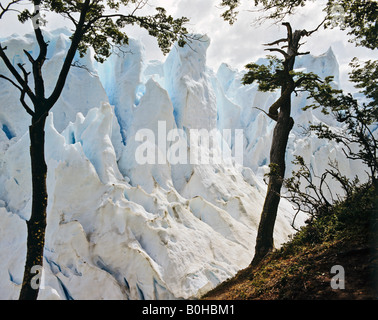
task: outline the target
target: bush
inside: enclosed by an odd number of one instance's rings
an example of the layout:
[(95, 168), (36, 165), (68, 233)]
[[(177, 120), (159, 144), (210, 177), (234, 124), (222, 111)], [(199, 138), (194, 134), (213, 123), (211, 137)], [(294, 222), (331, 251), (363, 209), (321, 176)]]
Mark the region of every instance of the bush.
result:
[[(367, 183), (359, 186), (355, 186), (353, 191), (344, 199), (336, 202), (325, 210), (314, 207), (314, 215), (306, 221), (306, 225), (301, 228), (293, 237), (290, 242), (286, 243), (279, 252), (282, 255), (292, 254), (309, 247), (328, 242), (342, 241), (347, 239), (366, 242), (373, 241), (376, 236), (375, 231), (377, 228), (377, 206), (378, 200), (377, 191), (372, 183)], [(315, 210), (321, 210), (321, 212), (315, 212)], [(376, 245), (376, 242), (370, 245)]]

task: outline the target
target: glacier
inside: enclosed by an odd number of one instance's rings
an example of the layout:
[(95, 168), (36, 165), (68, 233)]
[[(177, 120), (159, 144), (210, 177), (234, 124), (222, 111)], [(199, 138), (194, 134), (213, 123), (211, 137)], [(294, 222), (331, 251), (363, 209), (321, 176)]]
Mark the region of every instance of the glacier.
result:
[[(267, 109), (280, 93), (259, 93), (256, 85), (244, 86), (240, 83), (244, 73), (222, 63), (216, 72), (206, 66), (206, 52), (211, 43), (207, 36), (198, 36), (199, 40), (183, 48), (175, 46), (164, 61), (146, 61), (143, 43), (130, 38), (129, 45), (102, 64), (95, 62), (90, 51), (84, 58), (76, 57), (78, 67), (72, 67), (61, 97), (50, 113), (46, 126), (46, 149), (48, 200), (46, 237), (43, 272), (38, 299), (196, 299), (249, 264), (252, 258), (260, 215), (266, 192), (264, 176), (268, 169), (270, 144), (274, 123), (256, 108)], [(26, 254), (26, 222), (31, 212), (31, 182), (28, 127), (31, 120), (19, 103), (19, 92), (9, 83), (1, 80), (0, 100), (0, 299), (17, 299), (20, 291)], [(184, 133), (176, 136), (181, 148), (190, 150), (189, 138), (191, 129), (214, 130), (219, 133), (227, 130), (243, 132), (243, 163), (232, 158), (222, 158), (219, 162), (206, 164), (176, 163), (138, 163), (135, 157), (139, 143), (137, 137), (140, 129), (147, 129), (159, 136), (159, 123), (164, 123), (167, 131), (174, 129)], [(317, 174), (323, 172), (328, 158), (337, 159), (347, 175), (364, 174), (362, 165), (346, 160), (340, 146), (301, 134), (301, 124), (321, 121), (333, 126), (338, 125), (318, 110), (301, 111), (306, 103), (306, 95), (301, 93), (293, 98), (293, 114), (296, 124), (291, 134), (287, 152), (288, 176), (293, 168), (290, 162), (299, 153)], [(49, 48), (44, 74), (47, 94), (51, 91), (65, 52), (68, 48), (70, 32), (64, 28), (45, 33)], [(296, 68), (314, 72), (322, 77), (333, 75), (337, 86), (339, 74), (337, 60), (331, 48), (321, 56), (304, 56), (297, 60)], [(36, 53), (37, 46), (31, 33), (23, 36), (15, 35), (2, 40), (13, 63), (27, 63), (21, 49)], [(279, 247), (295, 230), (290, 226), (295, 210), (282, 198), (274, 232), (275, 246)], [(219, 134), (219, 143), (235, 152), (237, 136), (226, 137)], [(157, 158), (174, 144), (173, 140), (153, 145)], [(301, 226), (306, 217), (300, 215), (295, 222)], [(0, 73), (7, 74), (5, 67), (0, 63)]]

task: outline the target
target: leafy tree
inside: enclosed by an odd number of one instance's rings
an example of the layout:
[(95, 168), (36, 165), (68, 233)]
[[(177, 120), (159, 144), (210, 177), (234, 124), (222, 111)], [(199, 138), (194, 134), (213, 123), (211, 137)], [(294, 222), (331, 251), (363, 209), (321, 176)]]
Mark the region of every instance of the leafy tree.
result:
[[(368, 61), (362, 64), (355, 58), (351, 64), (353, 69), (350, 75), (351, 81), (356, 84), (356, 88), (361, 88), (364, 95), (368, 100), (363, 103), (350, 94), (346, 94), (339, 90), (335, 90), (330, 87), (324, 86), (315, 95), (312, 91), (310, 96), (314, 102), (305, 108), (322, 108), (323, 113), (332, 115), (340, 124), (340, 128), (333, 129), (323, 123), (310, 125), (309, 132), (314, 132), (319, 138), (337, 142), (343, 146), (343, 152), (348, 159), (361, 161), (367, 168), (367, 179), (362, 180), (356, 175), (353, 180), (343, 175), (335, 162), (330, 162), (329, 167), (320, 177), (316, 177), (314, 173), (304, 162), (303, 157), (297, 156), (294, 163), (300, 166), (299, 170), (292, 173), (292, 177), (285, 179), (285, 185), (289, 193), (286, 198), (296, 206), (297, 210), (309, 214), (308, 224), (312, 222), (314, 218), (328, 214), (335, 204), (352, 199), (355, 194), (360, 194), (378, 190), (378, 124), (377, 91), (378, 65), (377, 61)], [(328, 176), (337, 181), (345, 193), (335, 198), (326, 180)], [(372, 228), (378, 228), (377, 217), (377, 204), (373, 202), (372, 214), (369, 220), (372, 224)], [(306, 183), (304, 189), (300, 187), (304, 181)]]
[[(329, 127), (322, 123), (310, 125), (309, 130), (315, 133), (318, 137), (339, 143), (343, 148), (344, 153), (348, 159), (360, 161), (366, 165), (367, 179), (362, 180), (357, 176), (352, 179), (343, 175), (338, 168), (336, 163), (332, 163), (322, 176), (317, 178), (317, 184), (313, 181), (314, 174), (301, 158), (297, 156), (297, 161), (300, 166), (299, 171), (293, 172), (293, 176), (284, 182), (289, 191), (288, 199), (296, 205), (297, 209), (311, 214), (305, 234), (312, 241), (336, 235), (338, 230), (345, 230), (348, 234), (359, 233), (366, 237), (366, 244), (376, 249), (378, 245), (378, 204), (377, 200), (378, 180), (378, 104), (378, 60), (371, 60), (362, 62), (355, 57), (350, 64), (352, 70), (349, 74), (350, 80), (359, 91), (359, 98), (326, 85), (319, 87), (316, 93), (312, 91), (309, 95), (313, 102), (305, 108), (321, 108), (322, 112), (331, 115), (340, 123), (340, 127), (336, 130)], [(350, 40), (357, 45), (373, 50), (377, 50), (377, 15), (378, 3), (374, 1), (336, 1), (342, 5), (341, 12), (345, 13), (344, 19), (336, 21), (334, 25), (349, 30), (348, 34), (354, 37)], [(329, 200), (323, 196), (322, 189), (326, 186), (328, 193), (332, 195), (332, 191), (328, 188), (326, 180), (328, 174), (341, 185), (344, 195)], [(374, 291), (378, 290), (377, 283), (378, 273), (375, 269), (371, 276)], [(306, 181), (305, 192), (300, 186), (302, 181)], [(332, 235), (326, 230), (333, 230)]]
[[(309, 52), (299, 52), (302, 38), (307, 37), (318, 30), (321, 24), (315, 29), (311, 31), (303, 30), (297, 30), (293, 31), (291, 25), (287, 22), (283, 23), (287, 29), (287, 37), (267, 44), (270, 48), (265, 49), (272, 52), (278, 52), (283, 55), (283, 60), (270, 56), (269, 65), (259, 65), (252, 63), (245, 66), (248, 70), (243, 79), (243, 84), (247, 85), (256, 81), (258, 82), (260, 91), (271, 91), (281, 88), (281, 93), (279, 99), (271, 105), (268, 112), (262, 111), (268, 116), (277, 123), (274, 129), (270, 153), (270, 170), (268, 187), (259, 225), (255, 249), (255, 254), (252, 263), (253, 265), (258, 264), (265, 255), (273, 249), (273, 233), (285, 171), (286, 165), (285, 161), (286, 149), (290, 132), (295, 122), (291, 116), (291, 97), (294, 92), (320, 86), (318, 83), (325, 82), (316, 75), (312, 73), (308, 73), (296, 72), (293, 70), (296, 57), (300, 55), (309, 54)], [(329, 84), (333, 78), (329, 77), (324, 81)], [(282, 48), (272, 47), (280, 45), (282, 43), (286, 44)]]
[(377, 21), (378, 15), (378, 2), (374, 0), (328, 0), (328, 1), (324, 9), (327, 13), (329, 17), (325, 27), (339, 27), (343, 30), (347, 30), (347, 34), (352, 37), (349, 41), (354, 43), (358, 46), (362, 46), (370, 49), (374, 49), (378, 47), (378, 25)]
[[(333, 116), (341, 125), (336, 131), (323, 123), (310, 125), (309, 130), (315, 133), (319, 138), (334, 141), (342, 145), (344, 154), (348, 159), (361, 161), (367, 168), (367, 176), (362, 185), (360, 179), (356, 177), (352, 180), (342, 175), (333, 162), (319, 180), (321, 185), (316, 186), (307, 179), (307, 187), (320, 192), (324, 184), (325, 176), (329, 174), (339, 182), (345, 193), (346, 198), (351, 198), (354, 192), (366, 188), (378, 189), (378, 80), (378, 60), (371, 60), (363, 62), (354, 57), (350, 64), (352, 70), (349, 74), (351, 81), (359, 91), (363, 98), (356, 98), (351, 94), (333, 88), (328, 84), (322, 84), (308, 89), (312, 103), (308, 104), (304, 109), (313, 108), (321, 108), (323, 113)], [(344, 14), (343, 19), (332, 23), (333, 28), (338, 25), (343, 29), (349, 29), (348, 34), (355, 37), (350, 40), (359, 45), (373, 50), (377, 49), (377, 24), (376, 20), (378, 7), (377, 1), (329, 1), (330, 4), (341, 6), (340, 11)], [(293, 172), (293, 177), (287, 179), (288, 188), (291, 193), (290, 200), (298, 197), (295, 203), (301, 206), (312, 202), (304, 199), (304, 193), (300, 190), (299, 185), (295, 185), (294, 181), (299, 184), (299, 177), (304, 178), (313, 175), (310, 169), (304, 164), (302, 158), (301, 169), (297, 172)], [(318, 204), (325, 203), (318, 198)], [(319, 211), (319, 206), (314, 211)]]
[[(338, 121), (346, 124), (346, 132), (341, 134), (334, 132), (324, 125), (312, 126), (311, 129), (317, 132), (319, 137), (328, 138), (344, 144), (347, 156), (352, 159), (360, 159), (370, 167), (372, 180), (376, 182), (377, 166), (376, 158), (377, 146), (376, 139), (372, 139), (373, 134), (370, 126), (377, 118), (376, 97), (377, 93), (376, 80), (377, 66), (375, 61), (366, 62), (363, 68), (356, 59), (353, 63), (354, 70), (351, 74), (351, 78), (368, 98), (374, 101), (361, 106), (351, 95), (345, 95), (339, 90), (332, 89), (332, 78), (327, 78), (322, 81), (313, 74), (295, 74), (292, 69), (295, 58), (298, 54), (299, 42), (290, 49), (290, 38), (293, 34), (288, 28), (288, 37), (269, 44), (278, 45), (283, 42), (289, 42), (285, 47), (266, 50), (280, 52), (285, 58), (282, 64), (277, 58), (271, 58), (268, 66), (259, 66), (255, 64), (250, 64), (245, 67), (249, 70), (244, 78), (244, 84), (249, 84), (256, 80), (259, 82), (259, 90), (268, 91), (281, 87), (281, 96), (269, 109), (268, 116), (277, 122), (274, 131), (270, 155), (270, 168), (268, 189), (262, 213), (256, 241), (255, 255), (251, 264), (257, 264), (273, 247), (273, 231), (285, 168), (285, 153), (287, 138), (293, 124), (290, 114), (290, 95), (297, 90), (307, 91), (315, 102), (308, 107), (317, 107), (322, 106), (324, 113), (331, 112), (336, 113)], [(339, 27), (344, 30), (348, 30), (348, 35), (353, 36), (350, 40), (357, 45), (372, 49), (377, 48), (377, 1), (364, 0), (328, 0), (323, 9), (326, 13), (326, 17), (322, 24), (327, 28)], [(294, 14), (297, 8), (305, 6), (308, 1), (304, 0), (254, 0), (254, 6), (260, 6), (261, 15), (257, 20), (271, 19), (275, 21), (281, 21), (289, 15)], [(220, 5), (227, 9), (221, 16), (232, 25), (237, 20), (237, 8), (241, 5), (241, 0), (222, 0)], [(309, 183), (309, 188), (315, 190), (310, 173), (302, 163), (302, 169), (295, 178), (305, 178)], [(344, 182), (345, 187), (350, 187), (339, 172), (334, 170), (329, 170), (327, 174)], [(316, 201), (302, 193), (300, 198), (309, 200), (307, 209), (312, 210)], [(317, 200), (323, 201), (322, 208), (327, 208), (329, 204), (323, 194), (319, 192)], [(359, 144), (360, 148), (355, 152), (351, 147), (352, 143)], [(308, 36), (304, 30), (295, 32), (302, 36)], [(292, 180), (291, 183), (296, 183), (300, 180)]]
[(346, 94), (338, 90), (324, 87), (316, 93), (311, 93), (310, 96), (314, 102), (305, 108), (322, 108), (323, 113), (332, 115), (341, 124), (341, 129), (336, 131), (332, 129), (323, 123), (310, 125), (310, 130), (314, 131), (318, 137), (335, 141), (343, 146), (344, 155), (349, 159), (362, 161), (368, 167), (368, 179), (377, 187), (378, 173), (378, 134), (377, 130), (378, 116), (378, 107), (377, 103), (378, 93), (378, 61), (368, 61), (362, 64), (356, 57), (351, 64), (353, 70), (350, 74), (351, 81), (356, 84), (356, 88), (363, 88), (361, 92), (369, 100), (362, 102), (355, 98), (350, 94)]
[[(23, 23), (30, 20), (33, 22), (34, 33), (39, 49), (38, 55), (34, 56), (24, 50), (30, 64), (30, 72), (25, 64), (14, 65), (6, 53), (7, 48), (0, 45), (0, 57), (12, 76), (0, 75), (2, 79), (11, 82), (20, 92), (20, 102), (24, 109), (31, 117), (31, 124), (29, 128), (30, 140), (30, 150), (32, 177), (32, 209), (31, 216), (27, 223), (28, 234), (27, 241), (27, 254), (20, 299), (36, 299), (38, 295), (38, 290), (33, 290), (30, 285), (32, 277), (31, 269), (36, 265), (43, 266), (43, 253), (46, 223), (46, 210), (48, 197), (46, 187), (47, 167), (45, 161), (44, 149), (45, 133), (44, 129), (46, 117), (61, 95), (76, 52), (83, 56), (89, 47), (93, 48), (96, 60), (103, 62), (112, 52), (114, 46), (120, 46), (128, 43), (128, 36), (122, 29), (127, 25), (135, 25), (147, 30), (150, 35), (156, 38), (159, 45), (163, 52), (167, 53), (172, 43), (177, 40), (182, 47), (187, 39), (187, 31), (184, 25), (188, 20), (184, 17), (176, 19), (169, 15), (164, 8), (156, 7), (156, 14), (142, 16), (138, 14), (143, 7), (148, 4), (148, 0), (79, 0), (75, 1), (47, 0), (36, 0), (32, 1), (14, 0), (6, 3), (0, 1), (0, 19), (11, 11), (17, 11), (19, 20)], [(41, 14), (44, 10), (67, 18), (73, 25), (73, 31), (69, 48), (65, 56), (63, 65), (58, 72), (59, 76), (51, 94), (46, 96), (43, 72), (43, 66), (47, 56), (48, 44), (45, 40), (42, 28), (45, 22)], [(25, 10), (19, 11), (20, 5), (32, 5), (34, 11)], [(34, 88), (30, 88), (29, 79), (32, 75), (34, 82)]]

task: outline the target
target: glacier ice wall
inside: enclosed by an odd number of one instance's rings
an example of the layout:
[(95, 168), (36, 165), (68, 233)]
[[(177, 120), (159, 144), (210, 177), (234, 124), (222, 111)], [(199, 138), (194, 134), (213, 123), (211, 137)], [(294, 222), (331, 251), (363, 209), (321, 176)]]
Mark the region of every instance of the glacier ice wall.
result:
[[(129, 46), (101, 65), (94, 62), (90, 54), (83, 58), (77, 57), (77, 64), (86, 68), (73, 67), (62, 95), (50, 114), (46, 126), (46, 159), (48, 166), (48, 203), (44, 269), (39, 299), (195, 299), (248, 265), (252, 258), (258, 224), (266, 188), (262, 178), (267, 169), (271, 134), (274, 124), (254, 107), (267, 108), (278, 95), (258, 92), (256, 86), (242, 86), (240, 80), (243, 74), (224, 64), (215, 72), (206, 66), (206, 51), (211, 41), (205, 36), (183, 48), (175, 47), (164, 61), (145, 61), (143, 44), (130, 38)], [(28, 127), (30, 120), (19, 104), (17, 90), (2, 80), (0, 91), (0, 299), (18, 299), (26, 251), (26, 224), (31, 208), (31, 185)], [(190, 129), (243, 130), (243, 166), (229, 158), (207, 165), (171, 163), (139, 164), (135, 157), (139, 143), (136, 138), (140, 129), (148, 129), (158, 137), (162, 122), (165, 130), (179, 129), (184, 133), (175, 138), (190, 152), (188, 142)], [(324, 160), (329, 156), (342, 159), (342, 152), (337, 147), (300, 134), (300, 128), (295, 127), (290, 137), (287, 159), (292, 159), (294, 154), (302, 154), (317, 171), (322, 170)], [(47, 89), (51, 90), (69, 40), (69, 34), (65, 29), (46, 34), (49, 41), (49, 54), (44, 73)], [(338, 77), (338, 64), (330, 50), (320, 57), (309, 56), (298, 61), (298, 67)], [(34, 53), (37, 47), (31, 35), (12, 37), (4, 41), (14, 64), (26, 61), (21, 49)], [(282, 200), (274, 234), (277, 247), (294, 231), (290, 226), (293, 213), (290, 204)], [(293, 100), (296, 121), (301, 124), (310, 121), (330, 121), (317, 111), (302, 112), (306, 97), (301, 94)], [(155, 143), (156, 157), (166, 154), (173, 142)], [(235, 149), (235, 139), (219, 138), (231, 150)], [(348, 172), (357, 172), (346, 160), (343, 165)], [(0, 63), (0, 73), (7, 72)]]

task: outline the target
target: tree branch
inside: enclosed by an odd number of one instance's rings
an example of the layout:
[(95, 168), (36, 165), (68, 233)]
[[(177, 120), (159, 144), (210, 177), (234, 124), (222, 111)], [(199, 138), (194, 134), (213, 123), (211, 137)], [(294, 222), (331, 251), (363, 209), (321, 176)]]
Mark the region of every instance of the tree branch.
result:
[(148, 2), (148, 0), (140, 0), (137, 4), (135, 8), (131, 14), (133, 16), (136, 11), (142, 9)]
[(81, 39), (84, 31), (86, 15), (89, 9), (90, 5), (90, 0), (85, 0), (83, 7), (81, 11), (79, 20), (75, 31), (73, 35), (70, 47), (67, 53), (56, 84), (54, 89), (50, 96), (47, 100), (48, 109), (51, 109), (52, 107), (58, 99), (64, 87), (66, 79), (77, 49)]
[(32, 64), (33, 68), (33, 72), (35, 88), (35, 92), (37, 96), (43, 99), (45, 98), (44, 80), (42, 76), (42, 67), (46, 59), (47, 53), (47, 44), (44, 39), (42, 32), (39, 26), (40, 24), (39, 19), (40, 11), (39, 6), (42, 0), (33, 0), (35, 10), (33, 19), (37, 19), (35, 23), (33, 21), (34, 27), (34, 31), (36, 38), (40, 51), (37, 59), (33, 60), (29, 54), (24, 50), (25, 53), (28, 57)]
[(261, 111), (266, 115), (273, 120), (277, 122), (278, 118), (278, 117), (277, 115), (273, 115), (268, 113), (264, 110), (260, 108), (256, 107), (253, 107), (256, 109)]
[(324, 24), (327, 18), (328, 17), (324, 18), (322, 22), (314, 29), (310, 31), (303, 30), (306, 32), (305, 36), (309, 36), (313, 34), (313, 33), (318, 31), (320, 27)]
[(21, 87), (18, 85), (11, 79), (1, 74), (0, 73), (0, 78), (7, 80), (9, 82), (14, 86), (21, 91), (23, 90), (22, 87)]
[(34, 64), (35, 60), (34, 59), (29, 52), (24, 49), (25, 50), (23, 50), (28, 59), (31, 63), (32, 64)]
[(271, 51), (271, 52), (275, 51), (281, 53), (285, 58), (286, 59), (290, 58), (289, 57), (289, 56), (284, 50), (277, 48), (268, 48), (264, 50), (267, 51)]
[(13, 0), (15, 1), (10, 1), (5, 8), (0, 2), (0, 8), (2, 11), (0, 13), (0, 19), (2, 18), (5, 13), (10, 11), (19, 12), (19, 10), (13, 9), (11, 9), (11, 6), (21, 1), (22, 0)]
[(294, 84), (295, 88), (299, 87), (303, 82), (308, 80), (317, 81), (321, 83), (324, 83), (324, 81), (319, 78), (319, 76), (309, 74), (311, 75), (304, 76), (298, 79)]
[(26, 112), (32, 116), (34, 116), (34, 113), (30, 107), (26, 104), (25, 99), (25, 93), (26, 93), (24, 89), (18, 85), (11, 79), (5, 76), (0, 74), (0, 78), (2, 78), (8, 81), (9, 82), (21, 92), (20, 101), (22, 105), (26, 111)]
[(32, 101), (33, 103), (36, 102), (36, 97), (28, 85), (18, 72), (10, 61), (4, 51), (7, 47), (3, 48), (0, 43), (0, 56), (1, 58), (4, 62), (9, 71), (10, 71), (22, 88)]
[(277, 101), (273, 103), (269, 109), (269, 114), (274, 117), (278, 117), (278, 109), (280, 109), (288, 100), (293, 92), (295, 88), (294, 82), (291, 80), (287, 85), (286, 89), (283, 91), (281, 95)]
[(19, 63), (17, 64), (18, 66), (21, 70), (24, 76), (24, 80), (25, 84), (28, 84), (28, 77), (30, 74), (30, 72), (27, 72), (25, 69), (23, 64)]
[(271, 43), (265, 44), (262, 45), (269, 46), (278, 45), (279, 43), (284, 42), (288, 42), (288, 38), (284, 38), (277, 40)]
[(35, 112), (26, 104), (25, 99), (25, 92), (23, 89), (21, 92), (20, 101), (22, 105), (28, 114), (32, 116), (32, 118), (35, 114)]
[(65, 12), (61, 12), (64, 14), (68, 17), (75, 26), (76, 28), (78, 23), (77, 21), (71, 14), (71, 13), (67, 11), (63, 11)]
[(288, 38), (290, 44), (293, 34), (292, 28), (289, 22), (283, 22), (282, 25), (286, 26), (287, 30)]

